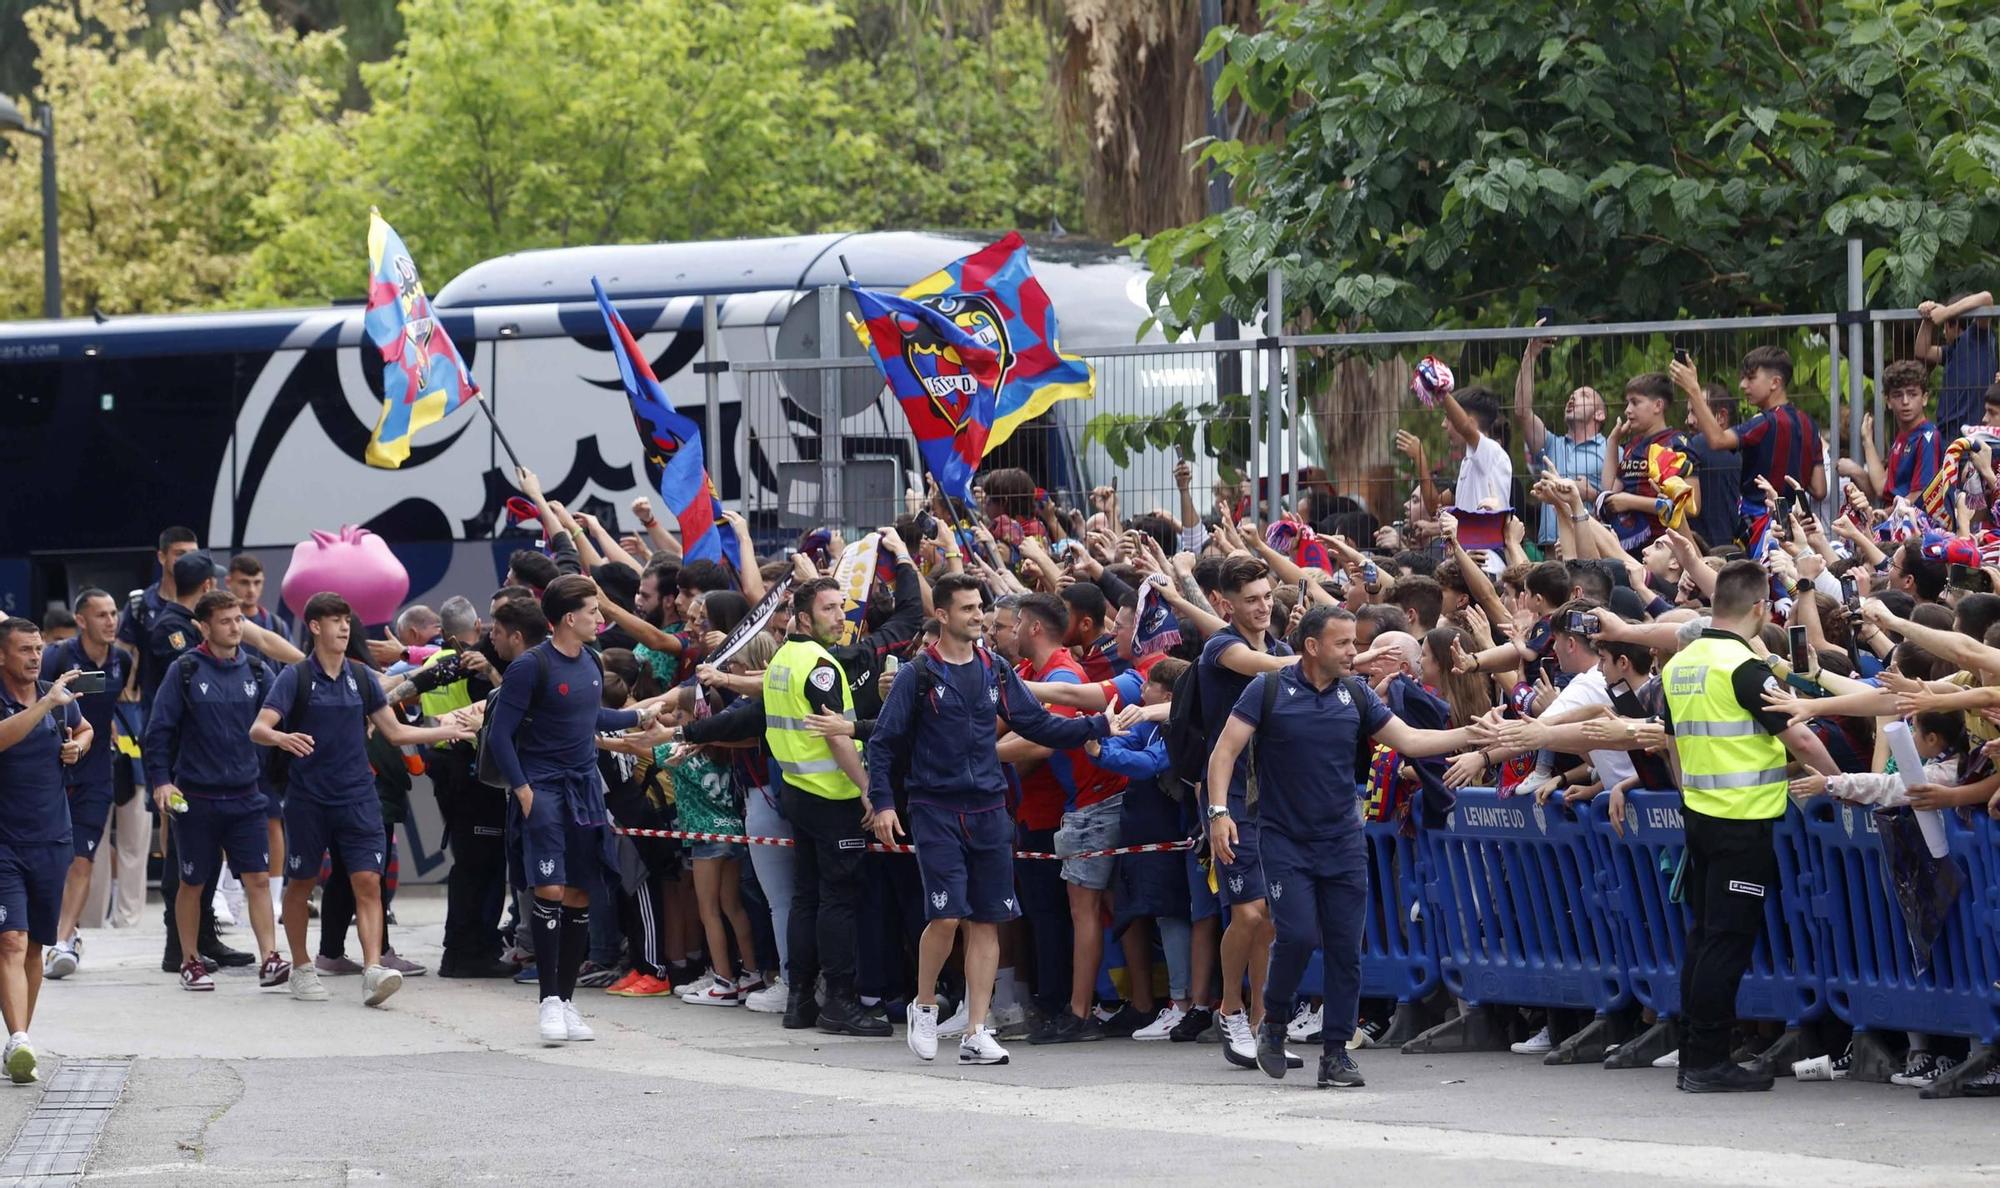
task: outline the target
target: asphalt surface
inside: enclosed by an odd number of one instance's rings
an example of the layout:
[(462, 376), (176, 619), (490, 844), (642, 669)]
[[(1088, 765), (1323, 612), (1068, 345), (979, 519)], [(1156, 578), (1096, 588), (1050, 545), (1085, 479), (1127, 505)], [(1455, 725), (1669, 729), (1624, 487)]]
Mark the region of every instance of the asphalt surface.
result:
[[(960, 1070), (949, 1056), (925, 1066), (902, 1043), (782, 1031), (776, 1015), (578, 992), (597, 1042), (545, 1048), (536, 1037), (532, 986), (414, 978), (380, 1010), (361, 1006), (359, 978), (327, 978), (333, 1001), (311, 1005), (256, 987), (252, 971), (224, 971), (214, 994), (185, 994), (157, 966), (161, 938), (156, 913), (141, 930), (92, 932), (79, 974), (45, 988), (33, 1034), (48, 1077), (61, 1057), (132, 1057), (131, 1076), (83, 1177), (100, 1184), (611, 1183), (631, 1177), (726, 1184), (1033, 1183), (1415, 1183), (1449, 1179), (1484, 1184), (1702, 1183), (1883, 1186), (2000, 1180), (2000, 1100), (1920, 1101), (1914, 1091), (1878, 1085), (1781, 1082), (1771, 1094), (1696, 1098), (1674, 1092), (1672, 1072), (1543, 1067), (1536, 1057), (1360, 1053), (1366, 1088), (1316, 1092), (1309, 1068), (1280, 1082), (1225, 1066), (1217, 1046), (1115, 1041), (1055, 1048), (1012, 1043), (1009, 1066)], [(409, 888), (398, 899), (398, 949), (420, 960), (438, 953), (442, 898)], [(0, 1133), (12, 1137), (39, 1097), (40, 1088), (0, 1085)]]

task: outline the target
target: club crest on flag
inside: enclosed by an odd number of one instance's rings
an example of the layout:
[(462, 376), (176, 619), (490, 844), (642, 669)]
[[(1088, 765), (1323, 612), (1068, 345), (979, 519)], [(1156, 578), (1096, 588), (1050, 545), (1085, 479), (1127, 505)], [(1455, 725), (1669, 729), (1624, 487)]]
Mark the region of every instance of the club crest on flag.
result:
[(371, 210), (369, 237), (371, 276), (364, 328), (383, 358), (383, 409), (363, 458), (369, 465), (398, 469), (409, 456), (414, 432), (438, 422), (478, 396), (478, 388), (447, 332), (435, 317), (414, 262), (402, 240), (377, 211)]

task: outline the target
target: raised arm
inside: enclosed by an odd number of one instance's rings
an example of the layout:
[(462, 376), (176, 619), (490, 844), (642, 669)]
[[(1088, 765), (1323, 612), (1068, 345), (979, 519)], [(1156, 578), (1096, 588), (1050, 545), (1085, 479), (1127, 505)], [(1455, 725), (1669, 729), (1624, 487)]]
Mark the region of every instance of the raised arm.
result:
[(1871, 598), (1861, 607), (1863, 618), (1883, 629), (1913, 642), (1923, 649), (1960, 667), (2000, 675), (2000, 650), (1986, 645), (1965, 635), (1932, 628), (1894, 616), (1882, 602)]
[(1531, 465), (1543, 450), (1547, 434), (1544, 424), (1533, 410), (1535, 368), (1539, 357), (1554, 340), (1536, 338), (1529, 340), (1524, 349), (1516, 380), (1514, 396), (1514, 418), (1519, 428), (1526, 457)]
[(1692, 363), (1685, 363), (1675, 360), (1670, 364), (1669, 373), (1675, 384), (1687, 396), (1690, 412), (1697, 429), (1711, 449), (1733, 451), (1740, 449), (1740, 438), (1734, 429), (1722, 426), (1709, 404), (1706, 393), (1700, 384), (1696, 370)]

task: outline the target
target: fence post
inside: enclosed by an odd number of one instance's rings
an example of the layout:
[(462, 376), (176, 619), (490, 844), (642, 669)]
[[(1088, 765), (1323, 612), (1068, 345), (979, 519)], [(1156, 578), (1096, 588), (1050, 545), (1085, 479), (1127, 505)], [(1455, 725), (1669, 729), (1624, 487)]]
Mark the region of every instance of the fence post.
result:
[[(1862, 372), (1863, 336), (1861, 324), (1858, 320), (1848, 324), (1849, 384), (1848, 457), (1861, 457), (1862, 403), (1864, 377)], [(1849, 238), (1847, 242), (1847, 309), (1851, 314), (1860, 313), (1865, 307), (1863, 272), (1863, 244), (1859, 238)], [(1829, 475), (1829, 488), (1831, 492), (1833, 475)]]
[(1829, 381), (1830, 413), (1825, 440), (1829, 447), (1827, 483), (1827, 497), (1820, 510), (1823, 524), (1832, 524), (1840, 509), (1838, 463), (1841, 456), (1840, 437), (1842, 393), (1841, 384), (1842, 351), (1840, 343), (1840, 329), (1837, 319), (1828, 323), (1827, 330), (1830, 368)]
[(721, 461), (719, 388), (720, 380), (716, 365), (719, 361), (719, 305), (716, 296), (706, 294), (702, 299), (703, 354), (706, 410), (705, 437), (707, 469), (720, 494), (722, 479)]
[(1283, 280), (1281, 268), (1273, 267), (1267, 275), (1267, 289), (1264, 348), (1265, 364), (1265, 412), (1267, 419), (1266, 442), (1267, 520), (1274, 521), (1278, 518), (1282, 495), (1281, 477), (1283, 442), (1282, 438), (1283, 410), (1282, 405), (1283, 353), (1278, 344), (1283, 322)]
[(1883, 386), (1883, 374), (1886, 356), (1885, 341), (1885, 324), (1880, 321), (1872, 321), (1873, 375), (1875, 386), (1873, 405), (1874, 427), (1874, 444), (1879, 454), (1883, 451), (1885, 428), (1889, 425), (1885, 410), (1885, 392)]
[(840, 330), (839, 286), (825, 285), (818, 289), (818, 338), (819, 358), (824, 362), (819, 374), (821, 403), (820, 480), (821, 524), (844, 529), (844, 508), (842, 504), (842, 408), (840, 372), (827, 363), (840, 357), (838, 337)]

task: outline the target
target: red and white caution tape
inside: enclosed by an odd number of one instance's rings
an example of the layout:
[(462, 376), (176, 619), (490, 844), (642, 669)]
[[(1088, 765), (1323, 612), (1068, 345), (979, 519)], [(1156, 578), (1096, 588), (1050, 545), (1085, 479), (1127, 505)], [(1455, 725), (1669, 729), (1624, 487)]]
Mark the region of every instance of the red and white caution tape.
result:
[[(797, 843), (794, 838), (675, 830), (627, 828), (612, 825), (612, 832), (622, 836), (703, 842), (795, 847)], [(1129, 854), (1175, 852), (1191, 849), (1192, 839), (1173, 842), (1150, 843), (1065, 855), (1045, 852), (1015, 851), (1015, 858), (1038, 860), (1058, 860), (1064, 858), (1094, 858)], [(871, 841), (866, 847), (870, 852), (911, 854), (917, 849), (911, 844), (887, 844)]]

